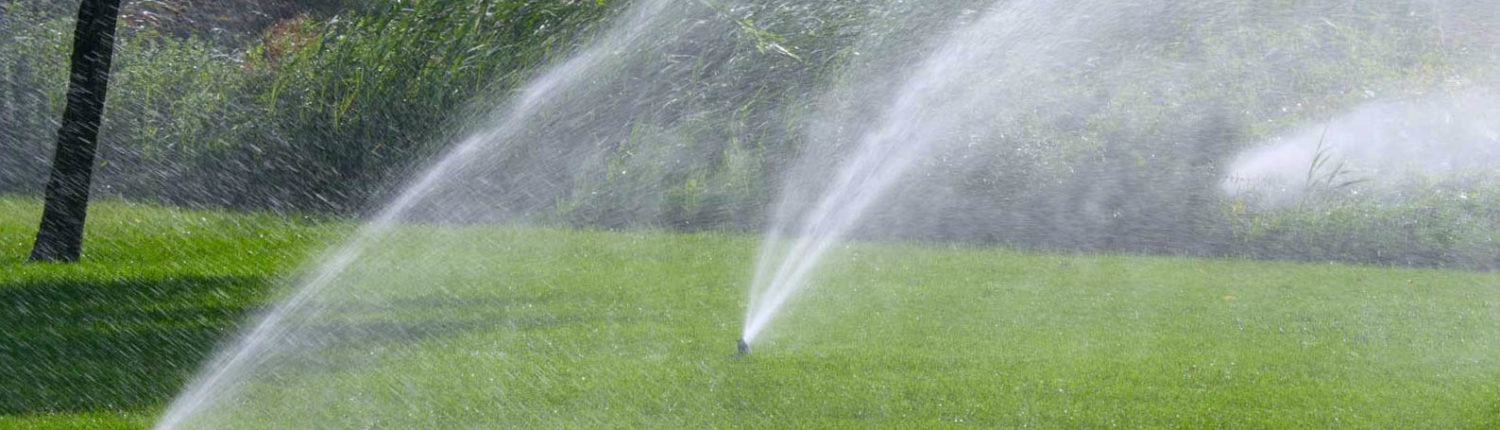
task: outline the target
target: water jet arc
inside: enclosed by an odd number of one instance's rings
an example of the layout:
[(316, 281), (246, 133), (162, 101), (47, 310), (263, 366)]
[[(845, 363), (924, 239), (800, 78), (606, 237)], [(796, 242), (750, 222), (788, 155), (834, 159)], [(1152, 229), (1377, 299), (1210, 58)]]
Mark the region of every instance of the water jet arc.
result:
[[(852, 151), (830, 178), (794, 178), (788, 183), (827, 184), (814, 204), (800, 215), (774, 220), (764, 240), (751, 289), (741, 338), (752, 345), (771, 324), (787, 302), (801, 291), (828, 251), (847, 237), (876, 203), (886, 196), (949, 132), (969, 121), (985, 121), (984, 113), (996, 114), (1006, 108), (1000, 82), (1022, 82), (1035, 77), (1027, 75), (1045, 66), (1013, 61), (1013, 57), (1025, 57), (1030, 63), (1054, 59), (1048, 40), (1062, 40), (1072, 32), (1087, 32), (1083, 18), (1093, 2), (1069, 4), (1039, 0), (1001, 0), (994, 3), (977, 18), (952, 33), (905, 78), (873, 127), (859, 134)], [(798, 204), (783, 194), (782, 210)], [(986, 76), (984, 85), (978, 85), (972, 76)]]

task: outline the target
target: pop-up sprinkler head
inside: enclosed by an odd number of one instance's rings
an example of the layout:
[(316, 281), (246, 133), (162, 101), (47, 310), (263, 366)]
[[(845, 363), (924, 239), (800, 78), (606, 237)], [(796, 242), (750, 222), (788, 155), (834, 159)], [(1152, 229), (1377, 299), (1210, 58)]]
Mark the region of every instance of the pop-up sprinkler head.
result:
[(750, 354), (750, 348), (747, 342), (743, 339), (739, 339), (737, 343), (737, 348), (739, 356), (744, 356)]

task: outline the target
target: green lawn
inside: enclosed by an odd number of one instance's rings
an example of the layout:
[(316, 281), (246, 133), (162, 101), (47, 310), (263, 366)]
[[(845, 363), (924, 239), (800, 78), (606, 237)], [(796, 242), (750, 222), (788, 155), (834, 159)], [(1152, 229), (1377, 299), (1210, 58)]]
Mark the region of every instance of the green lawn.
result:
[[(314, 302), (325, 312), (301, 320), (323, 347), (275, 357), (270, 371), (257, 372), (232, 406), (215, 410), (202, 421), (216, 428), (895, 427), (1223, 427), (1494, 428), (1500, 420), (1500, 276), (1476, 273), (1263, 262), (1144, 257), (1043, 255), (974, 248), (862, 244), (839, 249), (811, 289), (772, 327), (747, 360), (733, 355), (756, 244), (755, 238), (718, 234), (627, 233), (504, 226), (405, 226)], [(349, 232), (349, 225), (106, 203), (95, 206), (84, 265), (38, 266), (21, 264), (40, 209), (35, 203), (0, 198), (0, 428), (145, 428), (207, 355), (248, 313), (264, 307), (307, 258)]]

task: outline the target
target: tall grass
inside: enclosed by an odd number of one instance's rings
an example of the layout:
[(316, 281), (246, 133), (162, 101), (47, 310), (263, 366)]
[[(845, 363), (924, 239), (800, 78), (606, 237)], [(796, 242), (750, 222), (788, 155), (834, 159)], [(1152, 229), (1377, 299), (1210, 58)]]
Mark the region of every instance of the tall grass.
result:
[[(1487, 72), (1472, 52), (1493, 52), (1494, 38), (1472, 28), (1478, 18), (1436, 17), (1411, 2), (1389, 0), (1331, 7), (1238, 1), (1163, 6), (1188, 11), (1211, 6), (1226, 19), (1189, 22), (1141, 17), (1154, 31), (1143, 39), (1120, 40), (1087, 63), (1020, 88), (1009, 102), (1029, 109), (979, 126), (1000, 129), (961, 157), (927, 159), (927, 180), (955, 196), (938, 204), (896, 202), (885, 218), (914, 224), (864, 235), (1002, 244), (1031, 248), (1229, 255), (1484, 268), (1498, 267), (1496, 244), (1472, 238), (1500, 220), (1499, 203), (1468, 187), (1470, 201), (1451, 200), (1435, 186), (1398, 201), (1339, 200), (1299, 209), (1254, 209), (1220, 196), (1214, 188), (1223, 162), (1237, 150), (1309, 120), (1321, 119), (1377, 96), (1412, 94)], [(189, 205), (357, 213), (376, 203), (408, 169), (452, 140), (470, 119), (525, 81), (537, 68), (570, 55), (613, 15), (621, 2), (509, 0), (379, 0), (359, 3), (335, 14), (286, 19), (253, 36), (209, 41), (141, 24), (123, 34), (105, 127), (99, 186), (106, 194)], [(962, 10), (979, 10), (989, 1), (944, 0), (941, 6), (884, 0), (824, 2), (710, 0), (681, 5), (711, 10), (683, 36), (673, 61), (643, 61), (620, 73), (651, 77), (649, 84), (605, 81), (603, 108), (640, 112), (608, 137), (609, 150), (568, 182), (551, 207), (556, 222), (581, 225), (756, 229), (796, 158), (813, 145), (809, 121), (841, 109), (856, 119), (871, 106), (842, 106), (872, 71), (901, 70), (920, 58), (928, 40), (890, 35), (936, 34)], [(70, 23), (66, 16), (40, 12), (27, 0), (0, 5), (0, 191), (31, 193), (40, 188), (61, 103)], [(641, 105), (646, 97), (671, 103)]]

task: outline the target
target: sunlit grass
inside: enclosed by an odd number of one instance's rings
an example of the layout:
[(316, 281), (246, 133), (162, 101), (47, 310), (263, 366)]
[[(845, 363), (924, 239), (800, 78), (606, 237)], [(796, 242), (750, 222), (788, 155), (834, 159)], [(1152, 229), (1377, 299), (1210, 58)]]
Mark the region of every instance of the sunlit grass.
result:
[[(342, 306), (335, 326), (363, 329), (345, 339), (362, 341), (328, 348), (252, 382), (242, 405), (214, 414), (255, 428), (285, 424), (320, 428), (791, 427), (930, 427), (961, 423), (990, 427), (1246, 427), (1480, 428), (1500, 425), (1500, 277), (1489, 274), (1326, 265), (1120, 256), (1061, 256), (939, 246), (859, 244), (837, 250), (826, 270), (744, 359), (733, 354), (756, 240), (736, 235), (585, 231), (527, 227), (403, 228), (395, 242), (415, 245), (379, 252), (402, 267), (355, 272), (360, 294), (329, 300)], [(0, 199), (0, 238), (6, 258), (0, 278), (0, 427), (73, 428), (143, 428), (241, 316), (268, 303), (275, 285), (316, 249), (348, 232), (347, 224), (311, 224), (262, 215), (239, 215), (106, 203), (94, 210), (85, 264), (76, 267), (20, 265), (37, 211), (35, 203)]]
[(38, 200), (0, 197), (0, 417), (0, 428), (137, 428), (146, 425), (162, 402), (174, 393), (214, 346), (249, 312), (265, 303), (270, 294), (269, 286), (327, 239), (340, 235), (345, 226), (334, 224), (319, 225), (271, 215), (234, 215), (203, 211), (175, 210), (117, 202), (97, 202), (91, 209), (83, 262), (75, 265), (24, 264), (42, 210)]

